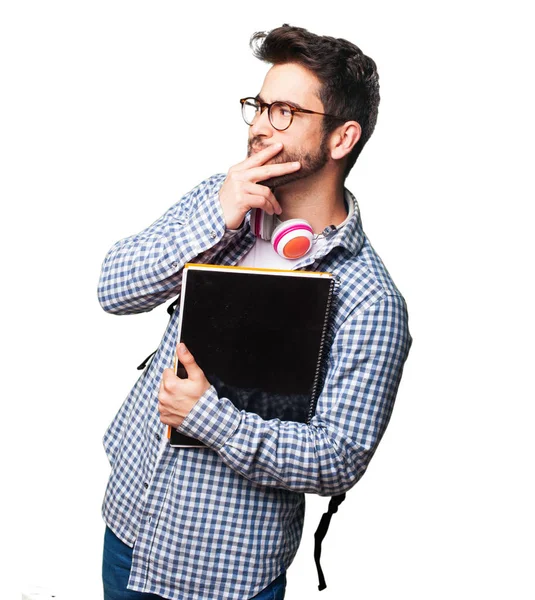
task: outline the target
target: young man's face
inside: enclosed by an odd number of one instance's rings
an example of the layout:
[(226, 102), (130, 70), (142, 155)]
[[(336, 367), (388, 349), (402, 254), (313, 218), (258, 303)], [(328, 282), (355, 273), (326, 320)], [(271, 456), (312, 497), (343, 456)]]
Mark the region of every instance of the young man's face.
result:
[[(329, 159), (329, 152), (322, 131), (323, 116), (295, 112), (289, 129), (279, 131), (273, 128), (268, 117), (268, 109), (257, 117), (249, 129), (248, 155), (277, 142), (283, 142), (283, 150), (266, 164), (299, 161), (302, 166), (297, 172), (263, 181), (262, 183), (270, 187), (278, 187), (307, 177), (321, 170)], [(273, 66), (266, 75), (261, 91), (258, 95), (260, 100), (267, 103), (282, 101), (298, 107), (324, 113), (324, 107), (318, 95), (321, 84), (312, 72), (294, 62)]]

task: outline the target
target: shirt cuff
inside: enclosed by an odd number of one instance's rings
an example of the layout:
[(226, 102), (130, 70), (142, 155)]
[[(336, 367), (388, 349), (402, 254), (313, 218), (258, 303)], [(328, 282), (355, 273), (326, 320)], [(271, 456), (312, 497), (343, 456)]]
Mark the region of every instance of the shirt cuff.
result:
[(223, 238), (226, 231), (224, 216), (219, 198), (219, 187), (209, 195), (205, 201), (199, 203), (197, 210), (202, 212), (202, 218), (193, 218), (189, 220), (190, 229), (190, 243), (195, 256), (212, 247)]
[(213, 385), (201, 397), (178, 429), (182, 433), (200, 441), (216, 451), (226, 444), (236, 431), (241, 421), (241, 413), (228, 398), (219, 398)]

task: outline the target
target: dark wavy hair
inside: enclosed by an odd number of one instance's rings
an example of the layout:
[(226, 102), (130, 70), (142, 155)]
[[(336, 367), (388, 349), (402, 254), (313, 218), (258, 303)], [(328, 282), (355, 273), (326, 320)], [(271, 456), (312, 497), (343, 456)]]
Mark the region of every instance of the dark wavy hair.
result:
[[(321, 82), (320, 97), (326, 113), (359, 122), (362, 130), (361, 137), (347, 158), (344, 178), (347, 176), (372, 133), (376, 124), (380, 99), (379, 88), (379, 79), (375, 62), (367, 56), (355, 45), (344, 39), (316, 35), (305, 29), (285, 24), (268, 32), (256, 32), (251, 38), (250, 43), (254, 56), (265, 62), (275, 65), (287, 63), (296, 63), (310, 70)], [(341, 121), (325, 116), (323, 123), (323, 135), (328, 135), (339, 125)]]

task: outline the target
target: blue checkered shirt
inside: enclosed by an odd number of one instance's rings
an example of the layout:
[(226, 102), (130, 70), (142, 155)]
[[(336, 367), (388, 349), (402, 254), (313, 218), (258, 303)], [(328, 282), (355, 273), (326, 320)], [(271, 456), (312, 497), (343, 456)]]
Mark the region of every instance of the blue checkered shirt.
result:
[[(242, 600), (254, 596), (291, 565), (300, 541), (304, 520), (305, 492), (329, 497), (351, 489), (366, 470), (388, 423), (411, 341), (405, 302), (364, 233), (356, 200), (350, 195), (356, 210), (343, 229), (331, 237), (318, 253), (304, 257), (295, 268), (331, 272), (337, 279), (322, 388), (314, 417), (309, 424), (276, 420), (264, 421), (256, 414), (239, 411), (227, 398), (218, 397), (213, 387), (204, 394), (180, 427), (181, 432), (204, 441), (208, 448), (175, 449), (162, 442), (166, 429), (159, 419), (157, 400), (162, 371), (172, 365), (177, 339), (178, 310), (173, 314), (155, 357), (136, 382), (104, 436), (104, 446), (112, 468), (103, 505), (104, 520), (120, 539), (134, 548), (129, 588), (178, 600)], [(207, 179), (180, 200), (149, 228), (112, 246), (104, 261), (99, 286), (99, 299), (104, 310), (122, 315), (147, 311), (180, 294), (182, 267), (188, 262), (236, 265), (256, 243), (247, 221), (238, 231), (226, 230), (218, 193), (226, 175), (219, 174)]]

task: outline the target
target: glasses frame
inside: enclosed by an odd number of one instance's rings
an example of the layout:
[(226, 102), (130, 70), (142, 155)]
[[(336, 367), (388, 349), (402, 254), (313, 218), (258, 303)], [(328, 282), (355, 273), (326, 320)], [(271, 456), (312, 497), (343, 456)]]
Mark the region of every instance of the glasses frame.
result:
[[(285, 131), (291, 126), (293, 119), (295, 113), (313, 114), (330, 117), (338, 120), (345, 121), (345, 118), (329, 114), (296, 107), (284, 101), (277, 101), (270, 103), (263, 102), (254, 97), (248, 97), (240, 99), (240, 103), (242, 108), (242, 116), (247, 125), (251, 126), (253, 124), (248, 122), (245, 118), (244, 110), (246, 101), (252, 101), (260, 106), (260, 114), (262, 114), (267, 107), (269, 121), (272, 127), (278, 131)], [(282, 129), (275, 126), (272, 120), (272, 107), (276, 105), (282, 105), (289, 108), (291, 112), (290, 120), (288, 125)]]

